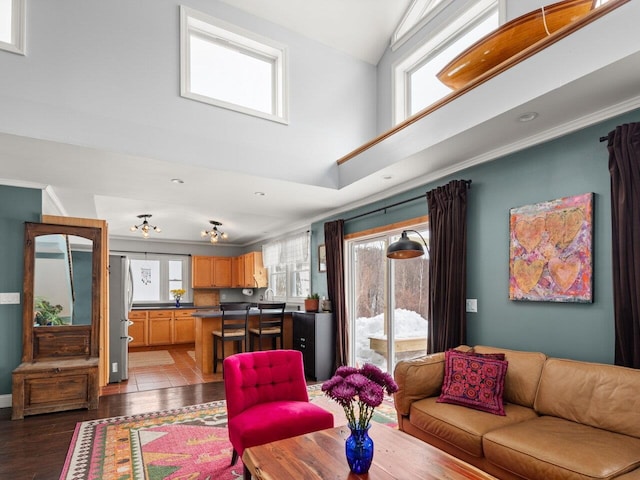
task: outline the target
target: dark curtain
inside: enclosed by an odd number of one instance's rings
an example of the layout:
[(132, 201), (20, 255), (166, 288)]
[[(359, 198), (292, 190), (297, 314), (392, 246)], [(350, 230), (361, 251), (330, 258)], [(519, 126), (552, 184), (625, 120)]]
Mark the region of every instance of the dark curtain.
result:
[(346, 316), (346, 306), (344, 274), (344, 220), (338, 220), (325, 223), (324, 228), (326, 252), (327, 278), (328, 295), (331, 301), (336, 331), (336, 347), (334, 367), (343, 366), (348, 364), (349, 343), (348, 328)]
[(615, 325), (615, 363), (622, 366), (640, 368), (640, 123), (620, 125), (608, 135), (609, 167), (611, 179), (612, 241), (613, 285)]
[(430, 268), (429, 272), (430, 290), (428, 353), (439, 352), (466, 343), (466, 317), (465, 308), (466, 286), (466, 218), (468, 181), (454, 180), (447, 184), (426, 193), (429, 213), (430, 245)]

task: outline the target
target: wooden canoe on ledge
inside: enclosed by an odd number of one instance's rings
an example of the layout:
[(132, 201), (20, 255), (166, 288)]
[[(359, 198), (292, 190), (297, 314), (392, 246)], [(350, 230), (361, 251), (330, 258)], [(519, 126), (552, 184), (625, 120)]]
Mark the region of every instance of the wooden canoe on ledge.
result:
[(545, 6), (521, 16), (506, 23), (493, 32), (480, 39), (446, 65), (436, 76), (444, 84), (455, 90), (463, 87), (486, 72), (542, 39), (553, 34), (567, 25), (587, 15), (596, 6), (596, 0), (567, 0)]

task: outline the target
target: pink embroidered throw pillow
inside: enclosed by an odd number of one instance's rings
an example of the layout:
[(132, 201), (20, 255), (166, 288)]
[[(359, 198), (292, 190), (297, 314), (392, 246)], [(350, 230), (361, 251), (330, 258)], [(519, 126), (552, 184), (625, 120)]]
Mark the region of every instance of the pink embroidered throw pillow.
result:
[(508, 361), (490, 357), (471, 355), (450, 350), (445, 352), (445, 372), (442, 391), (436, 402), (456, 404), (498, 415), (505, 416), (503, 401), (504, 381), (508, 365)]

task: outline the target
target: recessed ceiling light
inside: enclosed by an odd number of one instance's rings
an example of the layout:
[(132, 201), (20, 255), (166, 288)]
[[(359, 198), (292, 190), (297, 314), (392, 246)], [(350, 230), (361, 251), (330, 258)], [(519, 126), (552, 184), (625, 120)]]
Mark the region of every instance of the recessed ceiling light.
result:
[(518, 121), (523, 122), (528, 122), (533, 120), (537, 118), (539, 114), (536, 112), (528, 112), (523, 114), (518, 117)]
[(263, 196), (267, 195), (265, 193), (260, 191), (256, 191), (255, 193), (254, 191), (254, 195), (259, 196)]
[(171, 179), (171, 182), (177, 184), (182, 184), (185, 182), (182, 179), (178, 178), (175, 178)]

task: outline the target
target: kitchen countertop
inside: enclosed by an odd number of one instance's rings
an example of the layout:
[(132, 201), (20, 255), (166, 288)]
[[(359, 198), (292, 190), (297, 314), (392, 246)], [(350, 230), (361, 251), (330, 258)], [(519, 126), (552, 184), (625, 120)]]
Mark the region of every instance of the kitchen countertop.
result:
[[(201, 317), (206, 318), (213, 317), (213, 318), (222, 316), (222, 312), (216, 307), (215, 309), (211, 309), (199, 310), (191, 316), (197, 317)], [(291, 313), (301, 311), (298, 307), (285, 307), (285, 313)], [(252, 307), (249, 311), (249, 315), (256, 315), (260, 312), (258, 308)]]
[(159, 305), (149, 306), (136, 306), (132, 307), (131, 311), (144, 310), (142, 311), (151, 310), (184, 310), (188, 309), (203, 310), (210, 310), (217, 309), (219, 305), (201, 306), (195, 306), (191, 304), (187, 304), (181, 303), (181, 306), (176, 308), (174, 304)]
[[(205, 317), (216, 317), (222, 315), (219, 309), (219, 305), (199, 306), (195, 306), (191, 304), (186, 304), (182, 303), (180, 307), (176, 307), (172, 304), (148, 306), (138, 306), (132, 307), (132, 311), (161, 310), (196, 310), (196, 313), (192, 316)], [(301, 307), (294, 306), (290, 307), (285, 307), (285, 313), (290, 313), (298, 311), (304, 311), (299, 308)], [(256, 314), (260, 311), (256, 307), (254, 303), (250, 310), (250, 314)]]

